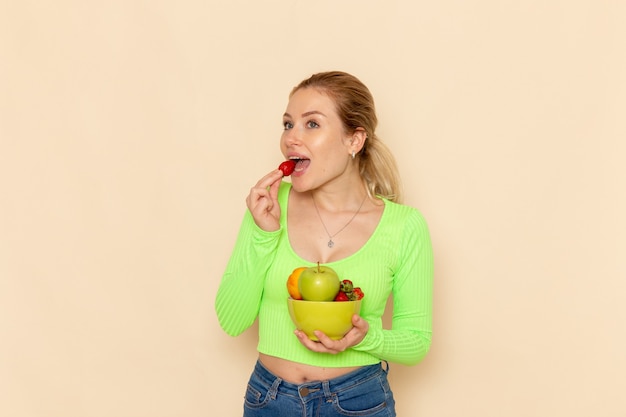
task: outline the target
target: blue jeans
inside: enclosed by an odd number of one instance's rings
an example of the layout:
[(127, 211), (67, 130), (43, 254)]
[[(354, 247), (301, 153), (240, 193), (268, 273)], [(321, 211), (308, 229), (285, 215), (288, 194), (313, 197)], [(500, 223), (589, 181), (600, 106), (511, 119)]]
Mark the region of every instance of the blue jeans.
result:
[(396, 417), (395, 402), (387, 378), (387, 371), (379, 364), (367, 366), (333, 379), (322, 381), (313, 381), (298, 385), (287, 382), (273, 374), (258, 361), (249, 381), (244, 400), (244, 417), (309, 417), (342, 416)]

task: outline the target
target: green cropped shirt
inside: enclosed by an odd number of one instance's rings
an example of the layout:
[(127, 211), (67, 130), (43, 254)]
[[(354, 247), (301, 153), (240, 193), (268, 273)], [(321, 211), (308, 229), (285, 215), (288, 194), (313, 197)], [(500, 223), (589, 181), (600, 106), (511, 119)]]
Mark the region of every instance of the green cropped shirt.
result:
[[(341, 279), (350, 279), (365, 292), (360, 314), (369, 324), (369, 332), (359, 344), (336, 355), (311, 352), (301, 344), (293, 333), (295, 327), (290, 318), (287, 305), (288, 294), (286, 284), (287, 278), (296, 267), (315, 265), (299, 257), (289, 244), (286, 219), (288, 196), (292, 184), (283, 181), (280, 188), (278, 198), (281, 209), (280, 229), (273, 232), (265, 232), (255, 224), (250, 212), (246, 211), (235, 245), (216, 295), (215, 306), (219, 322), (226, 333), (233, 336), (239, 335), (259, 319), (259, 340), (257, 348), (259, 352), (297, 362), (322, 367), (364, 366), (377, 363), (382, 360), (408, 365), (416, 364), (426, 355), (431, 343), (432, 321), (433, 255), (428, 229), (423, 217), (416, 209), (383, 199), (385, 206), (381, 219), (370, 239), (354, 254), (344, 259), (326, 264), (334, 269)], [(389, 296), (393, 298), (393, 311), (390, 329), (383, 329), (382, 318)]]

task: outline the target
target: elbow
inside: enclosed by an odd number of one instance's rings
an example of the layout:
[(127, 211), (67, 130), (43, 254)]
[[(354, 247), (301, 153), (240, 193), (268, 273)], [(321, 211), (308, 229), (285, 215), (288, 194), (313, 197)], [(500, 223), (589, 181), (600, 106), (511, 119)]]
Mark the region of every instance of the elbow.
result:
[(403, 364), (409, 366), (413, 366), (419, 364), (426, 356), (430, 350), (431, 344), (431, 339), (430, 335), (418, 334), (417, 336), (417, 340), (415, 345), (415, 349), (410, 356), (407, 356)]
[(232, 337), (236, 337), (243, 333), (245, 330), (245, 328), (230, 328), (222, 325), (222, 329), (223, 329), (225, 333)]
[(234, 337), (239, 335), (244, 331), (238, 327), (234, 326), (232, 323), (228, 323), (227, 321), (222, 318), (218, 316), (218, 321), (220, 326), (224, 332), (230, 336)]
[(247, 323), (240, 321), (232, 320), (232, 318), (220, 316), (218, 313), (218, 321), (220, 326), (224, 332), (230, 336), (234, 337), (238, 336), (244, 332), (248, 328), (249, 328), (252, 323)]
[(217, 310), (217, 316), (219, 324), (223, 331), (230, 336), (236, 337), (243, 333), (246, 330), (254, 323), (254, 319), (250, 320), (237, 314), (228, 314), (225, 312)]
[(405, 364), (405, 365), (410, 366), (414, 366), (420, 363), (426, 356), (429, 350), (429, 346), (425, 348), (420, 350), (414, 355), (410, 358), (408, 360)]
[(233, 303), (230, 300), (221, 298), (219, 292), (214, 307), (218, 322), (224, 332), (231, 336), (237, 336), (244, 332), (247, 328), (251, 326), (254, 321), (253, 317), (251, 321), (250, 316), (242, 314), (241, 310)]

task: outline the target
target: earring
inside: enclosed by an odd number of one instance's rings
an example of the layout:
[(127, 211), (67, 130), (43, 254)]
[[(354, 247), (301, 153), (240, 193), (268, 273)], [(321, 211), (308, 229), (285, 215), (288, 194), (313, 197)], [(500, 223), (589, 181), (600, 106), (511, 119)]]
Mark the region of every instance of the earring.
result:
[(355, 151), (352, 151), (352, 155), (351, 153), (352, 157), (353, 160), (355, 157)]

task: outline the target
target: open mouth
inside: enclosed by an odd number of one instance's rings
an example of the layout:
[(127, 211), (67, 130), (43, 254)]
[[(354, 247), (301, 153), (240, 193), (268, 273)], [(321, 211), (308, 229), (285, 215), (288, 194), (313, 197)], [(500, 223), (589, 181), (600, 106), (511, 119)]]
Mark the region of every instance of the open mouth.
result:
[(310, 163), (310, 159), (294, 157), (290, 159), (297, 163), (295, 167), (294, 172), (301, 172), (305, 170), (309, 165)]

